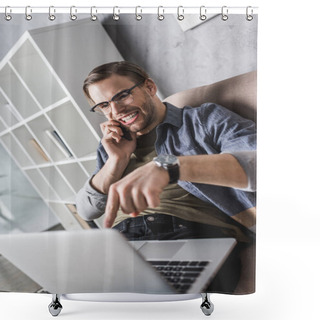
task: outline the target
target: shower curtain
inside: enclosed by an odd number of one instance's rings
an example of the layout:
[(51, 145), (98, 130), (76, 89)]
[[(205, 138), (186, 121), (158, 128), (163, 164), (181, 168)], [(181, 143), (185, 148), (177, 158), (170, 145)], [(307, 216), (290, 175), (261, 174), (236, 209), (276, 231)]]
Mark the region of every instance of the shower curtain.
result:
[[(93, 68), (117, 61), (126, 61), (144, 69), (157, 87), (156, 95), (166, 110), (185, 111), (181, 121), (175, 117), (164, 128), (159, 122), (146, 154), (133, 154), (133, 168), (144, 165), (162, 152), (180, 157), (180, 179), (165, 187), (160, 196), (161, 204), (155, 208), (146, 208), (136, 217), (119, 210), (114, 229), (130, 241), (141, 240), (163, 241), (233, 239), (234, 244), (201, 290), (193, 293), (208, 292), (235, 294), (246, 294), (255, 292), (255, 209), (256, 189), (255, 185), (257, 30), (258, 16), (249, 8), (242, 8), (242, 13), (231, 14), (232, 10), (224, 7), (212, 14), (202, 6), (198, 12), (188, 13), (184, 7), (176, 8), (176, 13), (169, 13), (162, 7), (155, 8), (154, 14), (145, 14), (142, 7), (136, 7), (133, 13), (123, 13), (117, 6), (108, 13), (100, 13), (93, 8), (87, 13), (80, 13), (74, 8), (70, 8), (70, 13), (58, 14), (53, 7), (46, 13), (32, 14), (31, 8), (26, 8), (25, 14), (16, 14), (7, 6), (4, 18), (0, 20), (0, 168), (0, 234), (2, 242), (16, 235), (27, 237), (36, 234), (56, 234), (62, 238), (65, 233), (86, 234), (105, 231), (105, 214), (88, 215), (79, 206), (91, 202), (103, 193), (92, 185), (91, 177), (99, 172), (107, 159), (100, 155), (103, 148), (99, 143), (103, 136), (101, 126), (107, 119), (90, 110), (97, 101), (86, 99), (82, 89), (84, 81)], [(182, 181), (182, 164), (184, 156), (208, 155), (222, 155), (232, 158), (247, 178), (245, 185), (214, 185), (201, 181)], [(0, 242), (0, 292), (29, 292), (48, 293), (47, 288), (20, 266), (16, 265)], [(136, 221), (151, 225), (143, 237), (133, 235), (130, 228)], [(148, 88), (140, 86), (129, 92), (129, 106), (133, 106), (136, 113), (140, 92)], [(117, 102), (110, 105), (122, 106), (120, 99), (114, 97), (119, 91), (130, 88), (118, 85), (118, 91), (107, 92), (103, 98)], [(170, 232), (173, 225), (189, 228), (186, 232)], [(168, 280), (176, 270), (171, 269), (161, 276)], [(69, 263), (63, 259), (58, 259), (57, 266)], [(215, 169), (207, 166), (208, 174)], [(186, 271), (185, 279), (192, 277)], [(127, 112), (131, 118), (137, 114)], [(210, 252), (219, 249), (211, 246)], [(137, 137), (137, 144), (144, 139)], [(105, 286), (105, 292), (111, 291)]]

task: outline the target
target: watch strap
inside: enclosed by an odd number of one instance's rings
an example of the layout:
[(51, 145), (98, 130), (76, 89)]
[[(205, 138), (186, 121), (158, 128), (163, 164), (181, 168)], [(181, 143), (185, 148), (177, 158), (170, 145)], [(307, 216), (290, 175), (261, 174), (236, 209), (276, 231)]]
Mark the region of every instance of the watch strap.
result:
[(167, 167), (167, 169), (169, 176), (169, 184), (177, 183), (177, 182), (179, 179), (180, 175), (179, 164), (175, 164)]

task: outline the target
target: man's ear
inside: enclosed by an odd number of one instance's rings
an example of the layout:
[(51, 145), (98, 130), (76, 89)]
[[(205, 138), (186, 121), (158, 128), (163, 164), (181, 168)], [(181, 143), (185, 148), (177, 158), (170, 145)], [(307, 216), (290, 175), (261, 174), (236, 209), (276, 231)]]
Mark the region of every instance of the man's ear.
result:
[(147, 79), (146, 79), (145, 83), (145, 87), (149, 94), (152, 96), (156, 95), (157, 91), (157, 87), (154, 81), (150, 78), (149, 78)]

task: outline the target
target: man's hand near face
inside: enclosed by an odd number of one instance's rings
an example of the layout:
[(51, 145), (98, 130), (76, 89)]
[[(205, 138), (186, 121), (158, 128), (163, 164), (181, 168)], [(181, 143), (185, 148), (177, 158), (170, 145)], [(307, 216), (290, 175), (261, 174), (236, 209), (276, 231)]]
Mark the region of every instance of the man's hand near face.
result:
[(123, 129), (118, 121), (112, 120), (108, 120), (108, 121), (101, 123), (100, 126), (103, 136), (101, 142), (104, 148), (110, 159), (117, 159), (115, 160), (124, 159), (129, 160), (131, 155), (134, 151), (136, 147), (136, 134), (128, 131), (131, 136), (132, 140), (127, 140), (129, 139), (124, 138), (124, 133)]
[(108, 161), (105, 164), (101, 170), (92, 178), (91, 185), (97, 190), (102, 193), (106, 194), (109, 192), (109, 188), (111, 184), (120, 179), (123, 173), (129, 162), (131, 154), (132, 154), (136, 147), (136, 133), (130, 133), (132, 140), (128, 140), (123, 137), (123, 131), (121, 127), (119, 122), (113, 120), (109, 120), (99, 125), (103, 135), (101, 142), (103, 146), (109, 157)]

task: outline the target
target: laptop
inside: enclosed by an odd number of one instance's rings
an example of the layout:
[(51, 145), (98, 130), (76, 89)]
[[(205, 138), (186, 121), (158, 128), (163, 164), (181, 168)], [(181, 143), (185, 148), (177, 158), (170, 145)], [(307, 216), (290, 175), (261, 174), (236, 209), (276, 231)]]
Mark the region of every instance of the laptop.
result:
[(147, 241), (128, 241), (119, 231), (112, 229), (91, 229), (93, 230), (63, 231), (0, 235), (0, 253), (18, 268), (40, 285), (48, 292), (54, 294), (97, 293), (109, 293), (118, 292), (128, 293), (171, 294), (201, 293), (212, 280), (236, 245), (236, 240), (232, 238)]

